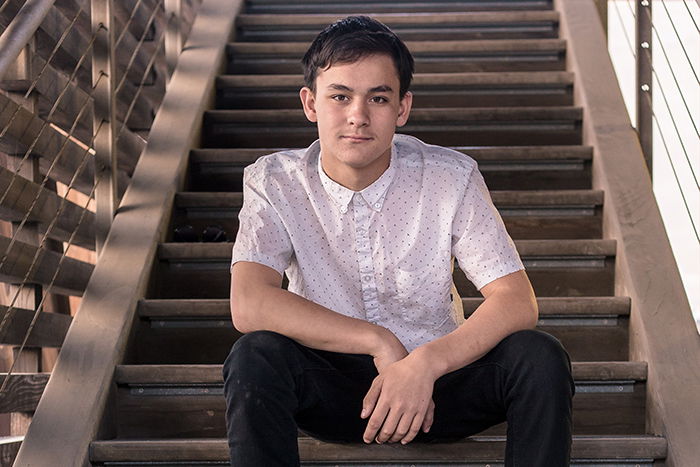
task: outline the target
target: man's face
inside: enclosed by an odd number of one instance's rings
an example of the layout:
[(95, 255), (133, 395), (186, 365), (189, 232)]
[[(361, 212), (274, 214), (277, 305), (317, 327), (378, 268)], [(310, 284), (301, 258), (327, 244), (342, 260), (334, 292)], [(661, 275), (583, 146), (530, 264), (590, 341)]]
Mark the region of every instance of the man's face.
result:
[(390, 164), (392, 138), (397, 126), (403, 126), (408, 119), (412, 100), (411, 94), (407, 93), (403, 99), (399, 98), (400, 83), (397, 71), (392, 59), (388, 55), (380, 54), (365, 57), (354, 63), (340, 63), (319, 71), (315, 83), (316, 93), (305, 87), (299, 92), (306, 116), (311, 122), (317, 122), (322, 155), (323, 169), (331, 178), (350, 189), (359, 190), (369, 185), (383, 173)]

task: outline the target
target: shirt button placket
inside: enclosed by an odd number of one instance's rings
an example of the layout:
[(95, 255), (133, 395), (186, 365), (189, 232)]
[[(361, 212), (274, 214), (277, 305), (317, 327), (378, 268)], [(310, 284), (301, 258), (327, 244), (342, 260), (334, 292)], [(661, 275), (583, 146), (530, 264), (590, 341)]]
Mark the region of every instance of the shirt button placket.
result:
[(371, 322), (378, 322), (379, 318), (377, 298), (377, 291), (369, 237), (369, 225), (371, 210), (359, 194), (355, 194), (353, 200), (355, 227), (356, 252), (361, 280), (362, 296), (366, 318)]

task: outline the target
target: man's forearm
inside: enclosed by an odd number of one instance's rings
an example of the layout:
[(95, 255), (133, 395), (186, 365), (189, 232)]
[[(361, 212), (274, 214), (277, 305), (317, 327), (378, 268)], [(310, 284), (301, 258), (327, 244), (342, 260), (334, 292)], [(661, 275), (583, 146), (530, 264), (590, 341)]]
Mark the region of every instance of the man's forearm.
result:
[(535, 298), (524, 272), (520, 272), (503, 282), (514, 280), (515, 288), (506, 287), (489, 295), (471, 316), (462, 325), (452, 332), (444, 336), (415, 349), (413, 353), (432, 362), (433, 375), (436, 379), (445, 374), (464, 367), (477, 360), (494, 348), (504, 338), (517, 331), (532, 328), (536, 325), (538, 312)]

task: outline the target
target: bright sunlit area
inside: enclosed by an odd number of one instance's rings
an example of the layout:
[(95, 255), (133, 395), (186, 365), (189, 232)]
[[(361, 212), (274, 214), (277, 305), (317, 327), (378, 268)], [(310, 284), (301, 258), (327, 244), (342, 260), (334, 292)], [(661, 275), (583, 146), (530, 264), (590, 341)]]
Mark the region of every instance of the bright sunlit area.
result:
[[(700, 8), (695, 0), (652, 0), (652, 53), (653, 79), (652, 86), (654, 117), (653, 122), (653, 184), (655, 194), (677, 262), (696, 323), (700, 331), (700, 188), (698, 184), (700, 173), (700, 89), (698, 78), (700, 71)], [(635, 13), (633, 0), (609, 0), (608, 5), (608, 46), (633, 126), (636, 118), (635, 45)]]

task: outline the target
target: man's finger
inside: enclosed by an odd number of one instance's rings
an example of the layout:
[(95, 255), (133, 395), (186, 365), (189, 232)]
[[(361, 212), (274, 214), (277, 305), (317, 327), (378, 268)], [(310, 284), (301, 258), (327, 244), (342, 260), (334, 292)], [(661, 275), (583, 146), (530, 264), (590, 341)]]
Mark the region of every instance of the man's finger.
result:
[(402, 413), (397, 411), (393, 411), (390, 409), (377, 434), (375, 440), (380, 444), (384, 443), (389, 441), (396, 431), (401, 419), (403, 415)]
[(423, 432), (427, 433), (430, 429), (433, 423), (435, 406), (434, 402), (431, 398), (424, 420), (423, 418), (422, 428)]
[[(389, 440), (389, 442), (393, 443), (401, 441), (408, 434), (412, 427), (416, 422), (417, 415), (416, 417), (409, 414), (404, 414), (399, 422), (393, 435)], [(418, 422), (418, 426), (420, 427), (420, 422)]]
[(401, 440), (401, 444), (406, 444), (410, 442), (415, 438), (419, 431), (423, 422), (424, 418), (418, 415), (414, 419), (407, 433)]
[(363, 400), (361, 415), (360, 415), (362, 419), (369, 417), (373, 412), (381, 392), (382, 381), (378, 375), (373, 382), (369, 390)]
[(363, 439), (365, 443), (372, 443), (376, 438), (379, 431), (382, 427), (389, 411), (388, 407), (381, 403), (379, 403), (374, 408), (369, 419), (365, 432), (364, 431)]

